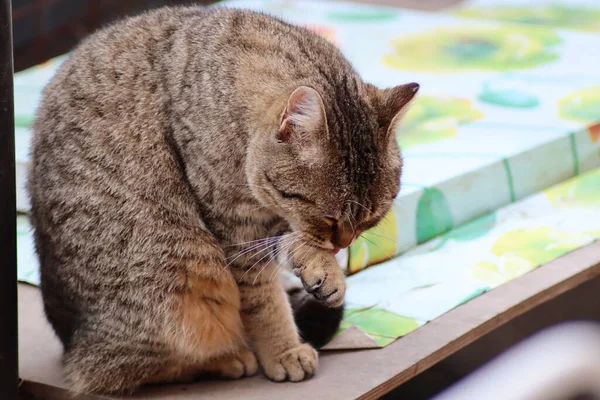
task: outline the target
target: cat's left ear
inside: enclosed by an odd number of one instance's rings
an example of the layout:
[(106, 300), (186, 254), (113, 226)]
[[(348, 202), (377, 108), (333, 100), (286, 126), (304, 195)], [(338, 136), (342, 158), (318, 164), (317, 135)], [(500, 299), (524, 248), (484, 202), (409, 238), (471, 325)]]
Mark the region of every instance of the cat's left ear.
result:
[(327, 136), (327, 127), (324, 103), (319, 93), (313, 88), (306, 86), (300, 86), (293, 91), (281, 116), (280, 127), (277, 135), (277, 139), (282, 142), (289, 144), (300, 157), (309, 161), (314, 161), (318, 154), (321, 146), (319, 145), (323, 138)]
[(313, 88), (306, 86), (300, 86), (293, 91), (281, 116), (280, 127), (278, 135), (278, 139), (285, 142), (300, 142), (306, 144), (315, 140), (317, 135), (325, 128), (326, 121), (323, 101), (319, 93)]
[(420, 87), (420, 85), (416, 83), (407, 83), (409, 84), (400, 85), (395, 87), (382, 90), (378, 90), (378, 102), (377, 107), (379, 115), (379, 123), (381, 127), (385, 128), (386, 132), (389, 133), (394, 131), (397, 125), (408, 110), (411, 102), (417, 93)]

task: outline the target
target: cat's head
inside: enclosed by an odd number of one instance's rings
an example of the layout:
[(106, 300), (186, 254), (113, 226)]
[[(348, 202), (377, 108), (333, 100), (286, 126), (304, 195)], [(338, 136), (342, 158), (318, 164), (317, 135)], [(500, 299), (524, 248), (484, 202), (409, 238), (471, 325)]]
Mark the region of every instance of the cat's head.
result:
[(399, 190), (402, 161), (394, 130), (419, 88), (418, 84), (412, 83), (383, 90), (360, 82), (352, 93), (342, 90), (324, 95), (310, 86), (300, 86), (287, 96), (287, 103), (281, 105), (277, 117), (277, 129), (256, 135), (249, 147), (247, 177), (254, 195), (262, 204), (276, 212), (288, 221), (294, 231), (317, 246), (335, 251), (347, 247), (364, 231), (378, 224), (387, 213)]

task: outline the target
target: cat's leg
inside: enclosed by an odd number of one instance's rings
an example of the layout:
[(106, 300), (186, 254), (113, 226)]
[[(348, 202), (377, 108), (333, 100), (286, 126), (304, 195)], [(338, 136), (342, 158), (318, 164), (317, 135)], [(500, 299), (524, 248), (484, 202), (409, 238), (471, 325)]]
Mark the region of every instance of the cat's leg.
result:
[(288, 298), (276, 274), (278, 266), (273, 261), (266, 264), (256, 264), (250, 269), (234, 269), (234, 274), (237, 279), (241, 297), (241, 314), (245, 329), (266, 376), (275, 381), (300, 381), (311, 376), (316, 372), (318, 361), (317, 351), (308, 344), (302, 343), (297, 332)]

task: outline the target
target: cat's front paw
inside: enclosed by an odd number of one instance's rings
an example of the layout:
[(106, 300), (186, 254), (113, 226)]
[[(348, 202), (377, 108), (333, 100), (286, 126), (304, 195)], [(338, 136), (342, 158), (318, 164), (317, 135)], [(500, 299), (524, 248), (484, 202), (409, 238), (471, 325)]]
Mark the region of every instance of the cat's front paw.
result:
[(298, 250), (294, 250), (293, 265), (293, 270), (296, 275), (299, 276), (306, 291), (311, 294), (318, 300), (327, 306), (332, 307), (338, 307), (343, 305), (346, 288), (345, 280), (345, 276), (333, 254), (329, 251), (314, 248), (310, 246), (302, 246)]
[(312, 294), (317, 300), (330, 307), (338, 307), (343, 305), (346, 287), (344, 274), (338, 266), (331, 268), (306, 268), (299, 273), (300, 277), (304, 287), (308, 293)]
[(316, 350), (306, 343), (288, 350), (277, 356), (274, 359), (263, 362), (264, 373), (270, 379), (277, 382), (287, 381), (297, 382), (313, 376), (315, 374), (318, 364), (318, 355)]

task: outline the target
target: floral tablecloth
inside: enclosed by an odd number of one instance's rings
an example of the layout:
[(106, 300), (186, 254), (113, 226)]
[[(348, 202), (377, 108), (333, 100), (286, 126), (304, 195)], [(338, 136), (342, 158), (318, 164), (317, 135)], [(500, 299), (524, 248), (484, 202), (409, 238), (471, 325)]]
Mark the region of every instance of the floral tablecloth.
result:
[(340, 335), (329, 344), (329, 348), (367, 347), (382, 347), (461, 304), (481, 294), (530, 271), (571, 251), (600, 239), (600, 168), (598, 168), (471, 221), (411, 250), (399, 257), (367, 269), (348, 278), (347, 314)]

